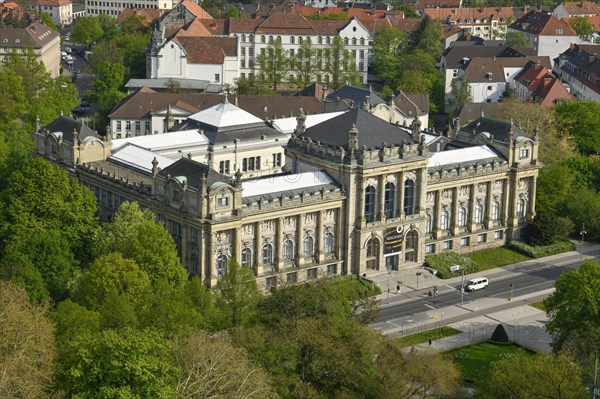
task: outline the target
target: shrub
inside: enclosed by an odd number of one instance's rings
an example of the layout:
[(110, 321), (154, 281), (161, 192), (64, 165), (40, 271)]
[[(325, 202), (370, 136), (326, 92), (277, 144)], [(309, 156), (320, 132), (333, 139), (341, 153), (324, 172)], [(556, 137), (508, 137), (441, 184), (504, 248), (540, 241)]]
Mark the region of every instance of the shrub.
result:
[(565, 223), (564, 219), (549, 214), (545, 212), (539, 212), (532, 222), (525, 228), (525, 239), (528, 244), (533, 245), (551, 245), (557, 240), (564, 240), (571, 232), (573, 228), (572, 224)]
[(538, 258), (575, 250), (575, 245), (571, 242), (567, 240), (555, 240), (551, 245), (546, 245), (534, 246), (518, 240), (513, 240), (508, 245), (508, 247), (520, 253), (533, 258)]
[(509, 338), (507, 333), (503, 325), (502, 324), (498, 324), (493, 333), (490, 340), (496, 342), (509, 342)]
[(433, 269), (437, 271), (437, 276), (443, 279), (454, 277), (461, 275), (461, 271), (454, 272), (450, 272), (450, 266), (459, 265), (461, 269), (465, 269), (465, 274), (477, 272), (479, 270), (479, 266), (474, 262), (454, 252), (446, 252), (438, 254), (425, 256), (425, 266)]

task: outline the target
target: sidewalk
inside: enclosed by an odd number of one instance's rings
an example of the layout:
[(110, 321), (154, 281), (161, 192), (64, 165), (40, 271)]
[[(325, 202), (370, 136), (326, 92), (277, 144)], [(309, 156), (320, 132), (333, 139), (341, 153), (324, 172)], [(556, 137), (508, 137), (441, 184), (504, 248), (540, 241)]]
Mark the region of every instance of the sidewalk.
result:
[[(409, 335), (422, 331), (431, 330), (445, 325), (461, 330), (460, 334), (433, 341), (431, 349), (444, 351), (489, 339), (496, 326), (500, 323), (504, 324), (510, 339), (535, 351), (550, 352), (552, 339), (545, 329), (547, 318), (546, 313), (528, 305), (539, 301), (550, 295), (553, 289), (515, 297), (509, 302), (502, 298), (481, 298), (463, 305), (452, 305), (373, 324), (371, 327), (391, 337)], [(367, 278), (380, 286), (383, 293), (377, 296), (383, 307), (423, 297), (431, 287), (438, 286), (441, 292), (458, 289), (463, 277), (442, 280), (434, 276), (426, 269), (419, 267), (414, 267), (396, 271), (367, 273)], [(575, 251), (527, 261), (472, 274), (465, 276), (465, 280), (478, 276), (485, 276), (491, 278), (505, 278), (526, 272), (538, 264), (543, 267), (559, 264), (566, 261), (571, 261), (579, 255), (580, 245)], [(600, 254), (600, 244), (585, 243), (585, 258), (597, 258)], [(415, 349), (428, 349), (429, 344), (415, 345)], [(396, 285), (401, 282), (401, 293), (396, 295)], [(417, 271), (421, 273), (417, 286)]]

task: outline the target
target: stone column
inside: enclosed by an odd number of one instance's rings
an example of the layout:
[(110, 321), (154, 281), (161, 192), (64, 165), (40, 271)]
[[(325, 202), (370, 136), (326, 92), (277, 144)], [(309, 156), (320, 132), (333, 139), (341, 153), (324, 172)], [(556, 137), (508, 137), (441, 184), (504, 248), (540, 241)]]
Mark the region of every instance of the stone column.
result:
[(305, 262), (304, 253), (304, 238), (305, 234), (304, 229), (304, 218), (305, 214), (301, 214), (297, 216), (296, 221), (297, 250), (295, 260), (296, 258), (296, 265), (299, 267), (303, 266)]
[(241, 251), (241, 227), (237, 227), (233, 229), (233, 232), (232, 237), (233, 241), (232, 243), (233, 255), (234, 259), (241, 265), (242, 260)]
[(450, 214), (451, 220), (451, 231), (454, 236), (458, 234), (459, 227), (458, 226), (458, 215), (459, 201), (458, 203), (459, 195), (459, 186), (454, 186), (452, 193), (452, 205)]
[[(518, 195), (518, 187), (519, 179), (516, 174), (509, 179), (511, 180), (506, 182), (511, 186), (506, 188), (507, 195), (505, 197), (507, 200), (507, 207), (506, 211), (508, 215), (507, 220), (507, 225), (511, 227), (516, 227), (518, 224), (518, 219), (516, 213), (517, 209)], [(507, 193), (510, 192), (510, 195)]]
[(535, 204), (536, 202), (536, 194), (537, 176), (532, 176), (530, 180), (529, 198), (528, 211), (528, 219), (531, 220), (536, 216)]
[(441, 202), (441, 194), (442, 190), (436, 190), (434, 194), (434, 208), (432, 214), (433, 231), (433, 235), (434, 239), (439, 240), (441, 236), (442, 231), (440, 225), (440, 218), (442, 209)]
[[(322, 244), (324, 231), (323, 225), (324, 211), (322, 210), (317, 212), (317, 227), (315, 235), (319, 237), (316, 241), (316, 249), (315, 258), (317, 263), (322, 263), (325, 258), (323, 250), (323, 242)], [(337, 241), (337, 236), (336, 239)]]
[(377, 210), (378, 220), (382, 220), (381, 221), (385, 220), (384, 212), (385, 194), (385, 176), (381, 174), (378, 178), (378, 187), (377, 194), (378, 194), (376, 202), (379, 209)]
[(416, 210), (421, 217), (425, 217), (426, 206), (427, 184), (427, 169), (428, 168), (424, 167), (419, 170), (418, 175), (418, 180), (417, 187), (418, 191), (417, 208)]
[[(364, 178), (357, 176), (357, 183), (358, 191), (356, 209), (355, 213), (360, 221), (360, 226), (363, 227), (366, 225), (364, 212), (365, 213), (364, 207), (365, 197), (365, 191)], [(354, 220), (353, 223), (356, 223), (356, 220)]]
[(476, 195), (476, 184), (471, 184), (470, 187), (469, 209), (468, 212), (469, 212), (468, 219), (468, 228), (469, 232), (474, 232), (476, 228), (475, 221), (475, 217)]
[(494, 180), (487, 182), (486, 197), (485, 204), (486, 202), (484, 220), (486, 230), (487, 229), (491, 229), (494, 223), (493, 222), (491, 216), (493, 200), (493, 190)]
[[(341, 221), (342, 217), (342, 209), (340, 206), (336, 211), (334, 238), (335, 246), (334, 250), (335, 260), (342, 260), (343, 240), (342, 242), (343, 236), (343, 225)], [(321, 230), (321, 237), (325, 232)]]
[(216, 267), (215, 262), (216, 264), (215, 243), (215, 232), (209, 230), (208, 234), (207, 234), (209, 242), (208, 244), (207, 263), (206, 273), (207, 279), (210, 283), (209, 282), (209, 287), (214, 287), (216, 283), (217, 279)]
[(398, 211), (397, 215), (403, 217), (404, 215), (403, 205), (404, 195), (404, 183), (405, 175), (404, 171), (401, 171), (399, 175), (398, 186), (397, 191), (398, 195), (397, 206)]
[(198, 230), (198, 268), (199, 278), (204, 282), (209, 274), (205, 268), (208, 263), (207, 253), (209, 252), (209, 236), (205, 232), (205, 228), (201, 225)]
[(261, 276), (264, 272), (264, 268), (262, 262), (262, 244), (263, 246), (262, 237), (262, 226), (264, 222), (260, 221), (255, 223), (254, 246), (254, 267), (256, 276)]
[(276, 226), (275, 259), (275, 266), (277, 271), (279, 271), (283, 268), (284, 264), (283, 255), (283, 239), (284, 241), (283, 232), (283, 218), (278, 218)]

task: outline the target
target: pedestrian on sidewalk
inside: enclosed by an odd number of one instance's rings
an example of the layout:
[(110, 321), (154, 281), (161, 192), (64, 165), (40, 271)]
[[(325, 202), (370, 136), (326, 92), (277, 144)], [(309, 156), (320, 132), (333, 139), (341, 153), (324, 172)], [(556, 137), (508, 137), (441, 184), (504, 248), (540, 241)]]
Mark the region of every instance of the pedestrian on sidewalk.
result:
[(432, 345), (432, 341), (431, 337), (428, 341), (428, 342), (430, 349)]
[(397, 288), (396, 286), (397, 289), (396, 294), (400, 294), (401, 287), (400, 289), (400, 284), (397, 284)]

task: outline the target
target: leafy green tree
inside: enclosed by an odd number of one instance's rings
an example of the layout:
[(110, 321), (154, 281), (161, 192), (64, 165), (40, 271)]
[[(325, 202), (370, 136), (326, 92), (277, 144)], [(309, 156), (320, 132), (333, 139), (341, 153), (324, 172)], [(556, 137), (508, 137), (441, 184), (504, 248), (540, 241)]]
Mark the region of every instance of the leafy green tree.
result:
[(236, 347), (224, 336), (211, 337), (202, 332), (196, 332), (187, 337), (180, 337), (175, 340), (174, 355), (177, 364), (180, 370), (180, 375), (177, 387), (177, 391), (181, 397), (193, 399), (195, 398), (262, 399), (278, 398), (272, 386), (268, 374), (251, 360), (246, 350)]
[(149, 329), (143, 330), (128, 329), (116, 330), (108, 329), (95, 334), (85, 334), (70, 344), (70, 350), (65, 352), (62, 360), (61, 387), (69, 396), (83, 399), (92, 398), (171, 398), (176, 397), (175, 386), (177, 371), (169, 359), (170, 345), (158, 332)]
[(98, 311), (100, 315), (100, 321), (102, 330), (111, 329), (115, 330), (129, 328), (136, 328), (138, 324), (138, 319), (137, 314), (128, 297), (124, 294), (118, 292), (116, 288), (112, 288), (105, 297), (102, 303), (95, 307)]
[(465, 104), (472, 101), (471, 89), (470, 88), (470, 83), (466, 77), (466, 75), (461, 76), (463, 77), (453, 79), (451, 83), (452, 87), (452, 91), (453, 97), (450, 101), (450, 104), (456, 109), (460, 109)]
[(26, 291), (32, 303), (40, 303), (48, 298), (49, 294), (44, 281), (38, 269), (33, 264), (30, 258), (26, 255), (17, 251), (7, 251), (0, 259), (0, 279), (12, 282)]
[(60, 31), (59, 29), (54, 22), (51, 15), (49, 13), (45, 12), (36, 12), (36, 17), (44, 23), (45, 25), (58, 32)]
[(142, 300), (143, 295), (149, 290), (151, 286), (149, 277), (138, 265), (134, 260), (126, 259), (119, 253), (114, 252), (97, 258), (86, 272), (82, 275), (78, 285), (76, 297), (81, 298), (81, 302), (89, 308), (96, 308), (102, 305), (108, 296), (114, 290), (117, 294), (122, 295), (134, 304)]
[(519, 32), (513, 32), (515, 31), (511, 32), (507, 32), (506, 34), (506, 38), (505, 40), (507, 45), (514, 48), (526, 48), (530, 47), (530, 43), (529, 42), (525, 37), (523, 33)]
[(394, 8), (398, 10), (404, 11), (404, 18), (409, 19), (420, 19), (421, 17), (415, 10), (415, 9), (407, 5), (395, 5)]
[(57, 345), (60, 351), (68, 350), (70, 343), (78, 339), (80, 336), (97, 334), (100, 330), (100, 316), (98, 312), (92, 311), (68, 299), (57, 305), (53, 313), (50, 315), (56, 326), (56, 337)]
[(94, 17), (83, 17), (76, 20), (74, 26), (73, 31), (71, 35), (73, 42), (82, 44), (86, 46), (90, 46), (100, 40), (104, 36), (104, 32), (101, 26), (98, 18)]
[(230, 18), (237, 19), (241, 18), (241, 14), (237, 7), (235, 6), (231, 6), (225, 15), (225, 18)]
[(568, 19), (569, 24), (571, 28), (575, 31), (580, 38), (587, 41), (590, 37), (594, 31), (594, 25), (589, 21), (587, 17), (583, 16), (574, 16)]
[(123, 52), (123, 60), (125, 67), (125, 77), (124, 81), (128, 81), (133, 78), (145, 78), (146, 70), (146, 48), (150, 43), (150, 35), (141, 33), (132, 33), (130, 34), (121, 35), (116, 39), (120, 48)]
[(477, 384), (476, 397), (484, 399), (510, 399), (533, 398), (568, 399), (574, 399), (583, 398), (587, 396), (581, 377), (581, 370), (571, 357), (565, 354), (547, 354), (541, 353), (532, 355), (522, 352), (514, 356), (493, 362), (486, 376)]
[(600, 153), (600, 103), (592, 101), (575, 100), (558, 103), (554, 108), (560, 133), (574, 138), (580, 152), (587, 155)]
[(54, 387), (54, 364), (56, 356), (54, 333), (54, 327), (47, 317), (47, 311), (46, 307), (30, 305), (28, 295), (19, 287), (12, 283), (0, 280), (0, 376), (0, 398), (51, 398), (50, 392)]
[(115, 18), (107, 14), (101, 14), (96, 17), (101, 28), (103, 32), (102, 39), (107, 40), (111, 40), (117, 36), (121, 33), (119, 27)]
[(102, 254), (108, 254), (112, 252), (119, 252), (126, 258), (134, 260), (143, 272), (147, 273), (151, 282), (161, 279), (176, 287), (182, 287), (187, 278), (186, 270), (181, 266), (175, 242), (164, 226), (155, 220), (155, 214), (149, 210), (141, 210), (138, 204), (125, 202), (118, 208), (113, 222), (105, 226), (105, 232), (99, 239), (97, 243), (97, 253)]
[(436, 60), (438, 60), (442, 54), (443, 48), (442, 42), (443, 40), (443, 34), (440, 21), (435, 20), (425, 17), (422, 22), (419, 32), (419, 39), (416, 48), (431, 56)]
[(221, 326), (224, 330), (229, 327), (241, 325), (249, 323), (255, 317), (257, 305), (261, 297), (261, 295), (257, 287), (255, 277), (251, 269), (246, 267), (242, 267), (234, 260), (230, 260), (224, 273), (216, 284), (215, 305), (220, 314), (221, 322)]
[(93, 91), (89, 94), (92, 100), (100, 112), (107, 113), (121, 100), (126, 97), (126, 93), (121, 91), (120, 88), (123, 83), (125, 70), (122, 64), (104, 62), (98, 66), (98, 78), (95, 82)]
[(585, 222), (585, 228), (587, 232), (586, 238), (593, 240), (600, 239), (600, 204), (598, 192), (592, 189), (581, 189), (572, 193), (565, 203), (562, 212), (570, 218), (575, 225), (576, 229), (580, 229)]
[(277, 86), (281, 84), (285, 79), (289, 70), (289, 60), (282, 44), (281, 39), (277, 38), (267, 47), (264, 54), (260, 54), (255, 58), (259, 67), (260, 75), (264, 85), (270, 85), (273, 91), (277, 93)]
[[(18, 72), (8, 68), (3, 68), (0, 72), (0, 122), (4, 128), (9, 123), (11, 123), (24, 112), (26, 105), (26, 95), (25, 88), (23, 84), (23, 77), (18, 74)], [(5, 135), (1, 135), (0, 139), (7, 139)]]
[(95, 75), (100, 75), (102, 65), (106, 63), (113, 64), (124, 64), (125, 60), (124, 56), (124, 52), (116, 38), (113, 40), (105, 40), (99, 43), (94, 47), (92, 56), (90, 54), (86, 67), (88, 72)]
[(529, 223), (525, 230), (525, 234), (529, 243), (533, 245), (549, 245), (558, 239), (565, 239), (572, 232), (574, 227), (572, 223), (565, 223), (565, 221), (553, 215), (543, 212), (539, 212), (536, 216), (533, 221)]
[(394, 84), (397, 80), (399, 76), (401, 63), (400, 59), (407, 49), (407, 39), (404, 32), (397, 28), (389, 27), (385, 27), (382, 31), (377, 34), (373, 43), (374, 66), (376, 74), (387, 84)]
[(329, 77), (334, 90), (336, 90), (346, 84), (356, 85), (360, 83), (360, 76), (356, 68), (355, 60), (353, 59), (349, 50), (348, 51), (341, 37), (337, 36), (333, 38), (331, 46), (326, 51), (326, 56), (325, 71)]
[(315, 78), (317, 58), (317, 53), (312, 44), (310, 37), (302, 42), (295, 58), (291, 62), (290, 69), (297, 71), (300, 76), (299, 80), (296, 82), (299, 88), (303, 88), (308, 86), (315, 82)]
[(78, 260), (86, 260), (89, 255), (89, 243), (98, 230), (98, 221), (96, 215), (97, 207), (95, 198), (90, 190), (82, 186), (75, 180), (70, 178), (65, 170), (40, 158), (29, 158), (22, 161), (22, 166), (8, 177), (6, 189), (0, 193), (0, 234), (5, 248), (11, 237), (18, 233), (21, 236), (45, 229), (59, 231), (66, 240)]
[(585, 260), (579, 268), (566, 273), (561, 274), (555, 283), (555, 291), (543, 302), (548, 314), (549, 320), (546, 327), (553, 337), (552, 348), (556, 351), (563, 349), (570, 341), (575, 344), (586, 353), (593, 353), (600, 350), (600, 300), (600, 264), (592, 260)]

